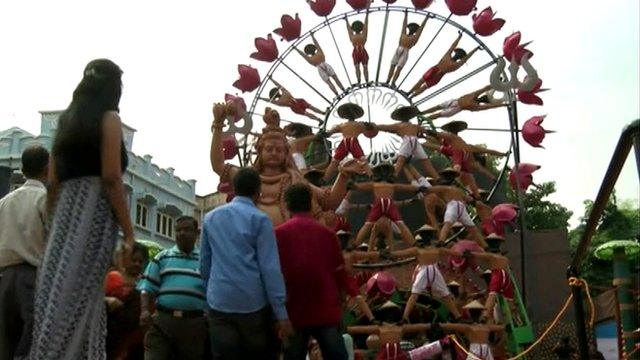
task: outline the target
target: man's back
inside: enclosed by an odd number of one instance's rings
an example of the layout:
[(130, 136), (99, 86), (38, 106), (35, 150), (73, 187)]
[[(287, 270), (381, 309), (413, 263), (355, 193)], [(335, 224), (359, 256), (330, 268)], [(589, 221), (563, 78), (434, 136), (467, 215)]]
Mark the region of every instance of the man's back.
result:
[(276, 228), (281, 264), (287, 290), (287, 306), (291, 320), (296, 328), (305, 326), (324, 325), (333, 325), (339, 322), (341, 314), (340, 307), (340, 291), (346, 281), (342, 277), (345, 273), (344, 263), (337, 239), (334, 233), (322, 225), (310, 216), (306, 215), (296, 214), (288, 221)]
[[(281, 288), (282, 280), (279, 261), (271, 222), (267, 215), (256, 208), (249, 198), (236, 196), (232, 202), (214, 210), (206, 215), (203, 226), (201, 269), (207, 290), (207, 301), (212, 309), (224, 312), (245, 313), (258, 311), (269, 303), (273, 305), (272, 296), (283, 297), (278, 302), (284, 303), (284, 292)], [(280, 311), (284, 312), (283, 305)]]
[(27, 180), (23, 186), (0, 199), (0, 268), (26, 262), (36, 267), (40, 266), (46, 245), (45, 234), (45, 227), (46, 189), (40, 181), (34, 180)]

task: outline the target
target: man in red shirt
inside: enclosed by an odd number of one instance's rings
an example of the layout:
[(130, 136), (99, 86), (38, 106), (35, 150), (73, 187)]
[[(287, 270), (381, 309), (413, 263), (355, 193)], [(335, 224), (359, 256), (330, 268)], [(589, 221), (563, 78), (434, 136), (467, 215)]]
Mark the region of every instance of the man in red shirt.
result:
[(291, 219), (276, 228), (275, 232), (278, 243), (281, 267), (285, 282), (287, 295), (286, 304), (289, 316), (295, 330), (295, 334), (285, 347), (284, 360), (304, 360), (307, 353), (309, 339), (311, 336), (318, 341), (324, 360), (347, 360), (347, 354), (340, 330), (342, 293), (354, 290), (347, 287), (347, 273), (337, 238), (334, 232), (323, 226), (310, 215), (312, 194), (307, 185), (299, 183), (291, 186), (285, 191), (285, 199), (288, 209), (292, 215)]

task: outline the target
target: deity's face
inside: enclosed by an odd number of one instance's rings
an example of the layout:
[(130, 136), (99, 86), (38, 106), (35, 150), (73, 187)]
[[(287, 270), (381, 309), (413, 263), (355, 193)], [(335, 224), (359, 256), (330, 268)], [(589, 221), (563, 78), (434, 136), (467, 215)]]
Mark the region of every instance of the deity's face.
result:
[(286, 144), (283, 139), (277, 139), (265, 139), (260, 153), (261, 160), (263, 165), (269, 167), (283, 167), (286, 161), (287, 151)]

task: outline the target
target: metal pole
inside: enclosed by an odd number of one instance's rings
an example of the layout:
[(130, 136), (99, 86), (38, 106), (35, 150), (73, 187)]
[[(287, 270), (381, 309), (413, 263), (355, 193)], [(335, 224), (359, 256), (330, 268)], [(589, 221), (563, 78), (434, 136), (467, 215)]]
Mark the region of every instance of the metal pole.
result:
[(332, 102), (327, 98), (319, 91), (312, 85), (302, 77), (295, 71), (290, 67), (283, 61), (280, 63), (284, 66), (301, 80), (315, 92), (319, 95), (327, 102), (332, 105)]
[(330, 23), (326, 19), (327, 26), (329, 29), (335, 46), (341, 61), (342, 65), (347, 77), (348, 82), (349, 80), (349, 85), (353, 84), (352, 83), (342, 55), (337, 42)]
[(440, 27), (434, 36), (423, 51), (407, 73), (397, 87), (398, 87), (398, 90), (408, 77), (409, 75), (414, 69), (425, 54), (434, 41), (438, 36), (441, 31), (448, 22), (452, 15), (452, 13), (450, 13), (446, 20), (442, 23)]
[(387, 27), (388, 27), (389, 9), (388, 10), (389, 5), (387, 4), (386, 8), (384, 24), (383, 29), (383, 33), (381, 41), (380, 52), (379, 50), (378, 64), (376, 74), (376, 83), (378, 83), (379, 79), (381, 64), (384, 47), (386, 37)]

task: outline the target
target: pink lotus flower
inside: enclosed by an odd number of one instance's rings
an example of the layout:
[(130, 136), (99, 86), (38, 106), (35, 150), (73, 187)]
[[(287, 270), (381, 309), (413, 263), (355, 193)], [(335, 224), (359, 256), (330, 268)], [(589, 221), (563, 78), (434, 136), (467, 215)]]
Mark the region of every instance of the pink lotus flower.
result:
[(512, 34), (505, 38), (503, 45), (503, 54), (506, 59), (510, 61), (514, 61), (518, 64), (520, 64), (522, 57), (527, 53), (529, 59), (533, 56), (533, 52), (525, 48), (531, 42), (520, 45), (521, 38), (521, 34), (519, 31)]
[(347, 3), (355, 10), (362, 10), (366, 8), (369, 2), (369, 0), (346, 0)]
[(502, 223), (509, 223), (515, 220), (517, 216), (518, 206), (510, 203), (503, 203), (495, 206), (492, 210), (492, 219), (497, 222)]
[(473, 29), (478, 35), (485, 36), (489, 36), (493, 34), (502, 28), (506, 20), (498, 18), (494, 19), (495, 14), (492, 10), (491, 7), (487, 7), (478, 14), (472, 14), (473, 25)]
[(336, 0), (316, 0), (314, 1), (310, 0), (306, 0), (311, 8), (318, 16), (325, 17), (331, 13), (334, 8), (336, 4)]
[(447, 6), (451, 12), (456, 15), (463, 16), (467, 15), (473, 11), (476, 5), (477, 0), (444, 0)]
[(367, 282), (365, 286), (365, 290), (368, 295), (370, 294), (372, 295), (378, 292), (384, 295), (389, 296), (395, 291), (396, 287), (396, 280), (391, 274), (381, 271), (374, 274)]
[(524, 123), (523, 127), (521, 132), (524, 139), (527, 143), (534, 147), (538, 147), (542, 148), (544, 147), (540, 145), (545, 137), (546, 133), (545, 129), (541, 125), (547, 115), (542, 116), (536, 116), (531, 118)]
[(418, 9), (424, 9), (428, 7), (432, 4), (434, 0), (412, 0), (412, 2), (415, 8)]
[(238, 154), (237, 143), (235, 136), (231, 135), (226, 135), (228, 136), (223, 137), (222, 142), (223, 151), (225, 160), (229, 160), (236, 156)]
[(274, 30), (274, 34), (275, 33), (282, 37), (282, 39), (286, 40), (289, 42), (296, 39), (300, 36), (301, 32), (301, 21), (297, 13), (294, 18), (289, 15), (283, 15), (281, 18), (281, 27)]
[[(531, 91), (523, 91), (518, 89), (516, 94), (519, 101), (525, 104), (536, 105), (543, 105), (543, 100), (536, 94), (547, 90), (548, 89), (541, 89), (542, 83), (542, 79), (539, 79), (536, 83), (534, 87)], [(526, 83), (526, 76), (524, 80)]]
[(246, 104), (243, 98), (239, 97), (229, 94), (225, 94), (225, 102), (228, 103), (232, 103), (235, 110), (235, 114), (233, 118), (234, 122), (236, 122), (242, 118), (246, 113), (247, 107), (246, 109)]
[(250, 92), (258, 88), (260, 84), (260, 77), (258, 71), (254, 68), (247, 65), (238, 65), (238, 70), (240, 78), (232, 84), (232, 85), (243, 92)]
[(254, 42), (257, 52), (251, 53), (250, 57), (259, 61), (272, 62), (277, 59), (279, 53), (274, 39), (271, 34), (268, 34), (267, 38), (255, 38)]
[[(509, 182), (511, 186), (514, 190), (520, 189), (521, 190), (526, 191), (533, 182), (533, 178), (532, 173), (540, 168), (540, 166), (526, 163), (520, 163), (516, 170), (512, 169), (509, 174)], [(518, 181), (520, 186), (518, 188)]]

